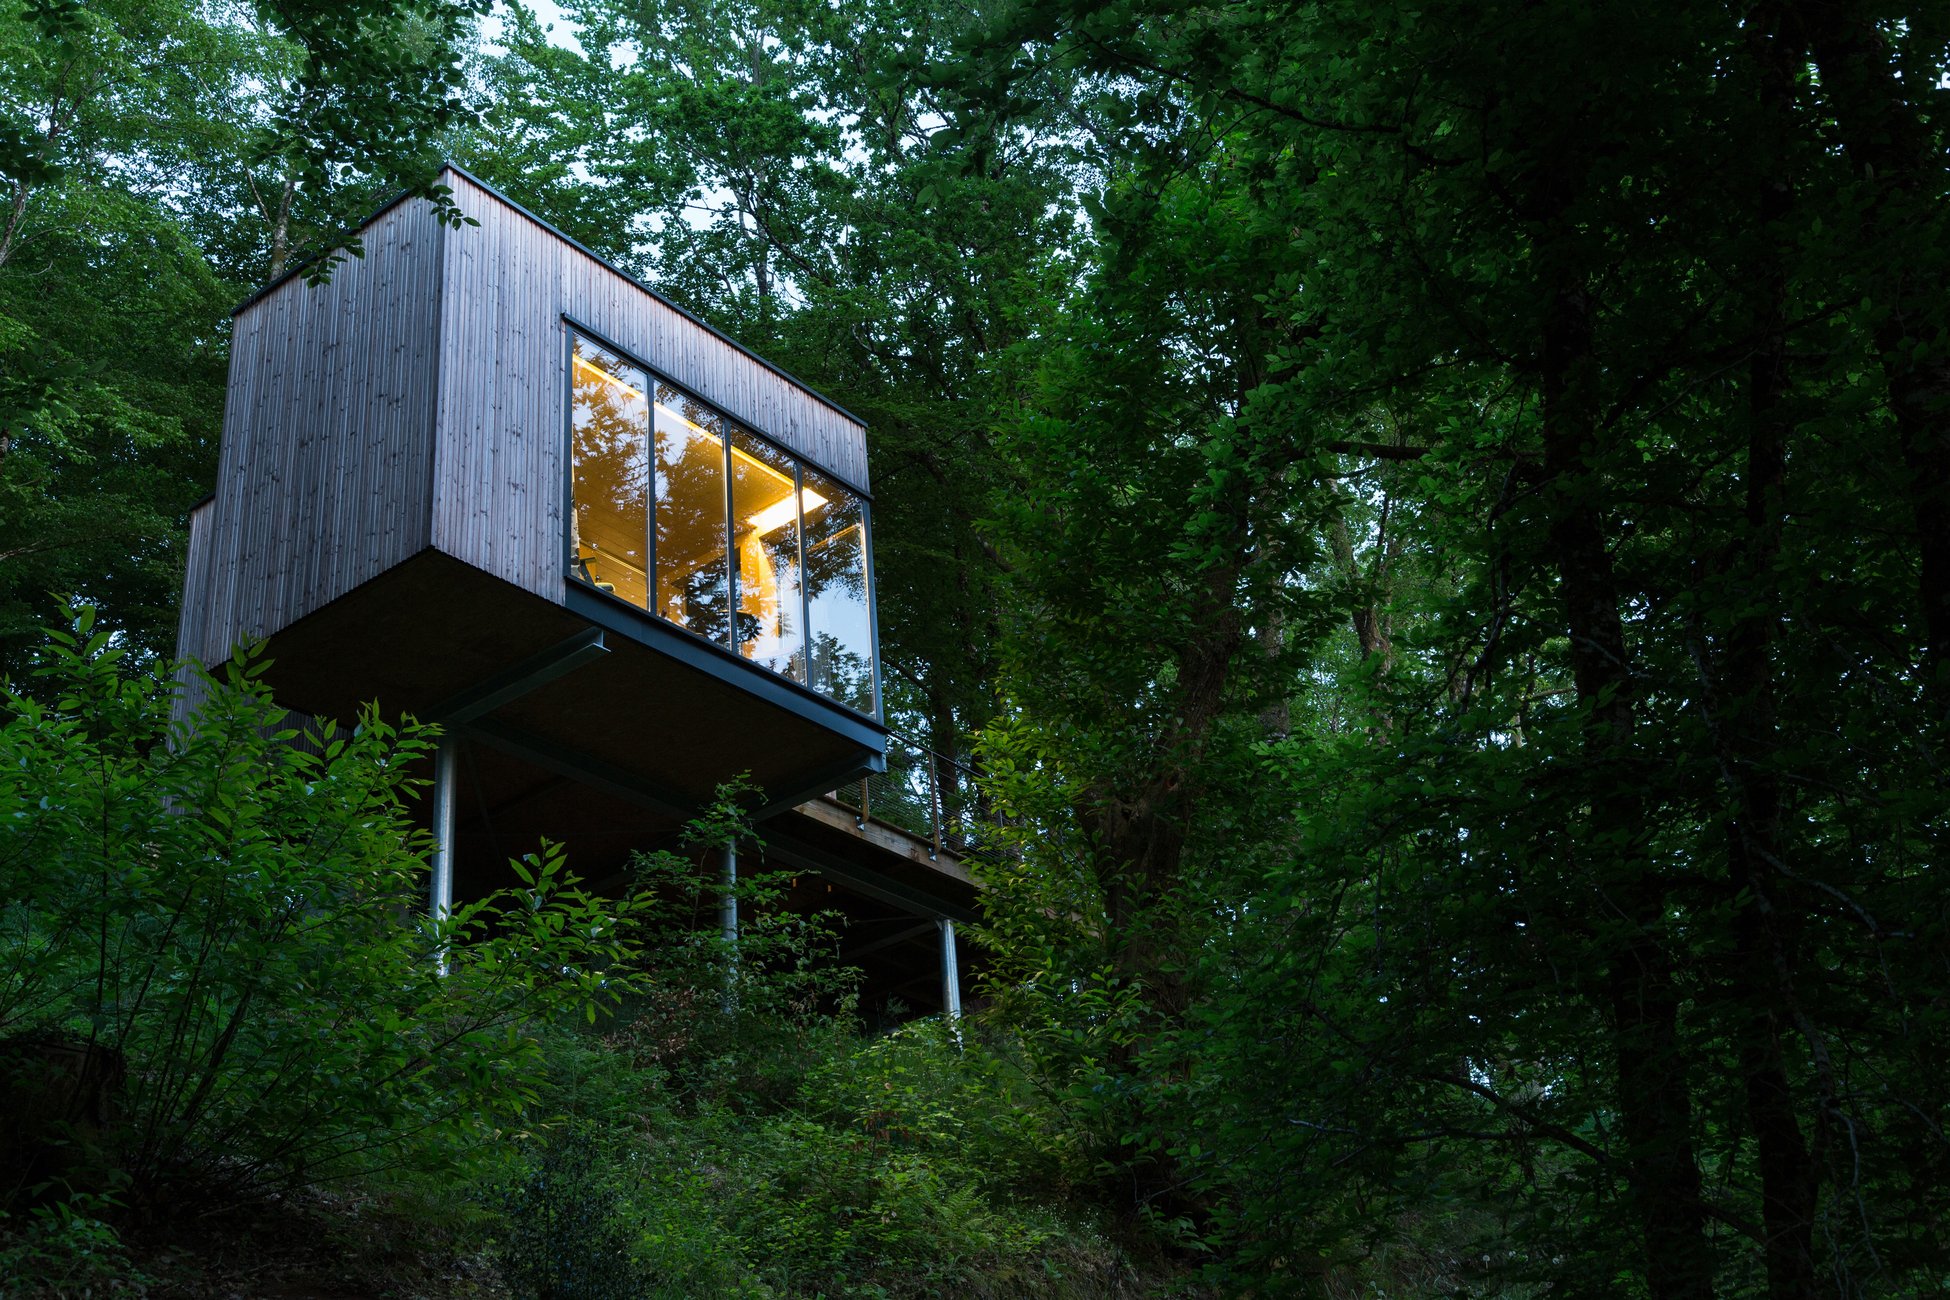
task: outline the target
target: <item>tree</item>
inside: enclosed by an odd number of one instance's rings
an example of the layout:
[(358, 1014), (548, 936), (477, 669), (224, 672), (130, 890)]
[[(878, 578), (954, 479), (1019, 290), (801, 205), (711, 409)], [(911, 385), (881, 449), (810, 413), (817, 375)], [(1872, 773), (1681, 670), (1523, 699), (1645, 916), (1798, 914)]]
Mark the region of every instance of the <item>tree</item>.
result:
[(0, 106), (0, 514), (0, 666), (15, 668), (65, 596), (86, 594), (138, 648), (164, 654), (173, 646), (187, 512), (213, 475), (224, 368), (224, 314), (252, 285), (300, 260), (325, 275), (350, 226), (386, 187), (409, 187), (432, 196), (440, 134), (466, 117), (458, 58), (481, 0), (371, 0), (222, 7), (154, 0), (83, 6), (70, 0), (0, 5), (0, 71), (9, 90)]
[[(1203, 516), (1231, 545), (1185, 545), (1168, 556), (1072, 504), (1061, 485), (1092, 483), (1107, 459), (1086, 430), (1099, 411), (1164, 403), (1134, 377), (1052, 371), (1081, 407), (1052, 402), (1032, 481), (1053, 494), (1020, 534), (1082, 573), (1129, 572), (1214, 593), (1197, 641), (1224, 646), (1221, 692), (1201, 698), (1184, 663), (1104, 670), (1180, 637), (1175, 619), (1114, 621), (1094, 584), (1032, 572), (1012, 691), (1024, 714), (997, 742), (1037, 735), (1014, 770), (1059, 773), (1078, 837), (1049, 846), (1046, 875), (1082, 857), (1099, 880), (1069, 907), (1112, 935), (1123, 881), (1138, 879), (1170, 940), (1117, 971), (1149, 986), (1133, 1083), (1158, 1099), (1137, 1157), (1210, 1198), (1197, 1209), (1287, 1257), (1322, 1230), (1309, 1211), (1355, 1211), (1413, 1175), (1471, 1189), (1459, 1234), (1505, 1204), (1526, 1216), (1502, 1268), (1608, 1286), (1622, 1210), (1648, 1294), (1697, 1296), (1751, 1286), (1789, 1297), (1896, 1252), (1923, 1268), (1904, 1225), (1927, 1207), (1895, 1162), (1868, 1176), (1835, 1164), (1841, 1134), (1924, 1144), (1940, 1093), (1904, 1023), (1930, 986), (1889, 980), (1892, 946), (1920, 955), (1936, 922), (1897, 942), (1888, 915), (1921, 920), (1912, 878), (1941, 836), (1930, 731), (1905, 726), (1930, 674), (1927, 526), (1910, 522), (1929, 447), (1876, 410), (1860, 370), (1876, 330), (1853, 270), (1825, 256), (1832, 229), (1863, 229), (1831, 140), (1833, 76), (1808, 77), (1796, 29), (1776, 11), (1640, 14), (1604, 7), (1337, 11), (1313, 5), (1108, 11), (1028, 5), (995, 38), (1038, 62), (1081, 62), (1121, 98), (1145, 204), (1107, 204), (1099, 222), (1105, 267), (1127, 284), (1145, 270), (1127, 256), (1216, 192), (1237, 203), (1227, 230), (1267, 232), (1258, 257), (1209, 232), (1168, 282), (1197, 287), (1202, 272), (1263, 312), (1264, 377), (1241, 405), (1260, 467), (1288, 461), (1342, 504), (1313, 550), (1295, 544), (1277, 600), (1342, 599), (1362, 670), (1307, 622), (1272, 619), (1245, 575), (1251, 510)], [(1190, 783), (1170, 747), (1129, 759), (1132, 737), (1191, 727), (1212, 697), (1211, 734), (1273, 717), (1236, 627), (1279, 623), (1289, 711), (1318, 727)], [(1173, 335), (1174, 396), (1254, 357), (1250, 337), (1197, 321)], [(1338, 577), (1405, 545), (1411, 582), (1388, 591), (1396, 633), (1382, 655), (1373, 598)], [(1864, 555), (1851, 610), (1812, 594), (1840, 553)], [(1124, 688), (1088, 712), (1040, 687), (1050, 679)], [(1341, 543), (1351, 483), (1356, 516), (1390, 515), (1377, 535)], [(1156, 788), (1174, 800), (1150, 834), (1130, 793)], [(1835, 1062), (1874, 1057), (1881, 1094), (1850, 1085)], [(1236, 187), (1186, 161), (1212, 156), (1236, 170)], [(1906, 262), (1885, 243), (1864, 259), (1881, 272)], [(1292, 1181), (1319, 1160), (1338, 1172), (1334, 1183)], [(1268, 809), (1267, 782), (1291, 798), (1282, 821)], [(1074, 639), (1045, 634), (1068, 614), (1083, 620)], [(1249, 1097), (1223, 1096), (1197, 1079), (1229, 1079)], [(1123, 472), (1108, 500), (1142, 499)], [(1264, 1186), (1321, 1190), (1279, 1203)], [(1871, 789), (1859, 756), (1880, 755)]]

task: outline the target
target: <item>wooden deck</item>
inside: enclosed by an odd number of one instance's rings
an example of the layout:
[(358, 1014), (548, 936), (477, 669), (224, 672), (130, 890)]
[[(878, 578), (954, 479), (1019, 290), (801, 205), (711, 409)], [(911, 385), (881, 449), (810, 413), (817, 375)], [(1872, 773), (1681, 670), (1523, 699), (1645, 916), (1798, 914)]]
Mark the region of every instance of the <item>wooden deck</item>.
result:
[(962, 928), (980, 919), (979, 887), (961, 856), (945, 847), (936, 853), (931, 837), (860, 816), (832, 798), (816, 798), (795, 805), (758, 825), (769, 866), (807, 873), (796, 881), (787, 905), (797, 911), (838, 911), (845, 919), (839, 958), (863, 971), (862, 1005), (880, 1015), (897, 1003), (912, 1014), (941, 1008), (944, 922), (953, 927), (964, 991), (970, 988), (983, 959)]
[(854, 836), (881, 852), (936, 872), (946, 878), (971, 889), (979, 888), (959, 856), (945, 847), (937, 853), (929, 840), (897, 827), (869, 819), (863, 820), (851, 809), (827, 796), (799, 804), (793, 811), (818, 823)]

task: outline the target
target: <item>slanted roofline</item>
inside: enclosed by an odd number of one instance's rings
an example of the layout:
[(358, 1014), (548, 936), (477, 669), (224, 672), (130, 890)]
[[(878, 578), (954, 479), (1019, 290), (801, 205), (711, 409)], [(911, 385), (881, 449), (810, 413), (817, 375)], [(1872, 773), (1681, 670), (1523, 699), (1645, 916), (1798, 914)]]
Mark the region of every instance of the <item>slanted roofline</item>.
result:
[[(867, 422), (845, 407), (741, 343), (706, 320), (594, 251), (456, 163), (444, 162), (439, 174), (454, 173), (541, 229), (623, 279), (689, 321), (864, 430)], [(310, 263), (301, 263), (265, 284), (231, 310), (233, 319), (305, 272)], [(417, 196), (411, 191), (403, 191), (368, 215), (356, 229), (361, 232), (402, 203)]]

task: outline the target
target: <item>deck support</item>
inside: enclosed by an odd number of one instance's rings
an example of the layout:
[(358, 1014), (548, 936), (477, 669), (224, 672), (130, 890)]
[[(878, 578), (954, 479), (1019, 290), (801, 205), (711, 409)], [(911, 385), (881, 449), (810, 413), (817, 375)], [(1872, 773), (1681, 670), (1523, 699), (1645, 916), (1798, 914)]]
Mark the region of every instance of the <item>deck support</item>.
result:
[(739, 912), (737, 894), (737, 856), (736, 839), (727, 840), (722, 849), (720, 872), (720, 920), (722, 937), (727, 948), (727, 961), (722, 999), (724, 1012), (728, 1015), (733, 1010), (734, 1000), (733, 993), (738, 957)]
[(720, 876), (721, 895), (720, 904), (720, 918), (722, 935), (726, 943), (732, 947), (734, 954), (738, 938), (739, 922), (738, 904), (736, 891), (738, 866), (736, 844), (735, 840), (726, 842), (722, 850)]
[[(456, 778), (458, 739), (450, 735), (442, 736), (435, 753), (435, 769), (432, 811), (434, 844), (431, 866), (429, 913), (436, 925), (443, 923), (452, 912), (454, 845), (456, 830)], [(437, 957), (440, 974), (447, 973), (447, 955), (443, 945)]]
[(962, 1015), (960, 982), (954, 923), (951, 919), (943, 918), (938, 921), (941, 938), (942, 994), (944, 1015), (951, 1021), (959, 1020)]

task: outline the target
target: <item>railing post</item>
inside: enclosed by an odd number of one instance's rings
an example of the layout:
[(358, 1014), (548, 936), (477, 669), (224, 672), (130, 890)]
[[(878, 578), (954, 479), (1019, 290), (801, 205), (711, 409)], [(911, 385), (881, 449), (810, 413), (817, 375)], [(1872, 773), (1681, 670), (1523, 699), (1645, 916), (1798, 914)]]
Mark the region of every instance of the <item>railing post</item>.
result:
[(868, 778), (862, 777), (860, 784), (860, 800), (858, 812), (859, 822), (863, 827), (870, 816)]
[(939, 790), (936, 756), (932, 750), (923, 750), (927, 769), (927, 781), (930, 804), (930, 825), (932, 841), (930, 859), (938, 859), (942, 846), (942, 803)]

